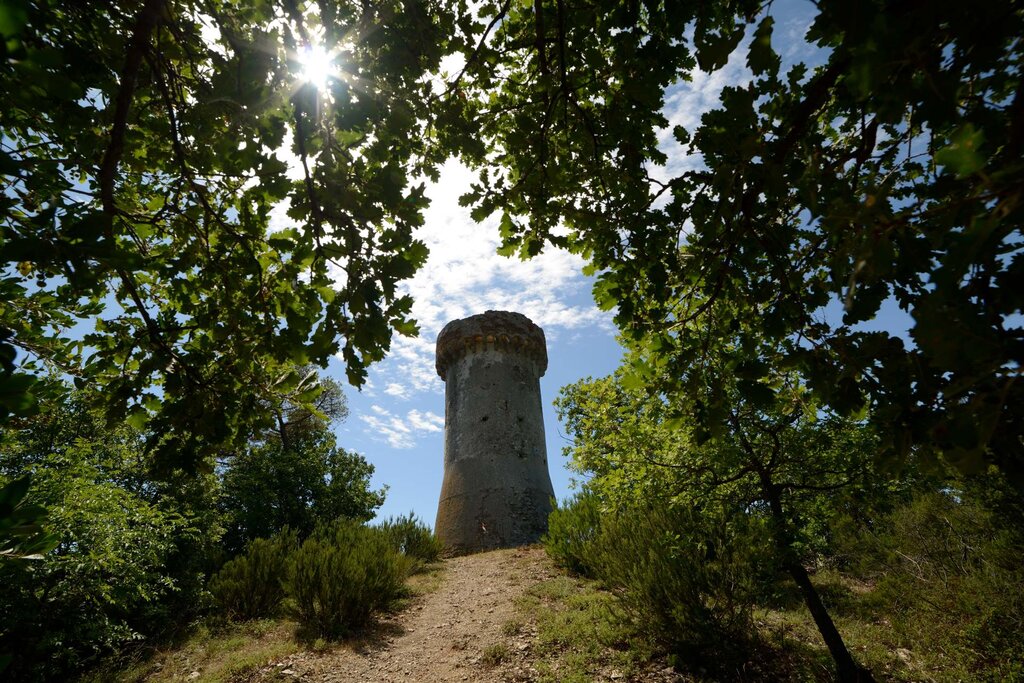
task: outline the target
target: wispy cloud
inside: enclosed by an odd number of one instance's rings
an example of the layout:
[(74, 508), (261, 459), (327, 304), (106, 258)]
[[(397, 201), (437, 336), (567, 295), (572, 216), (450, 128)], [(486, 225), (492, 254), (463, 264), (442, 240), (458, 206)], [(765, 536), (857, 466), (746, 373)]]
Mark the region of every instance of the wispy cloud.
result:
[(445, 418), (430, 411), (411, 410), (408, 414), (408, 420), (410, 425), (416, 430), (428, 432), (439, 432), (443, 431)]
[(405, 399), (409, 398), (409, 389), (407, 386), (394, 382), (387, 384), (383, 391), (386, 394), (401, 399)]
[(415, 445), (412, 430), (402, 419), (379, 405), (372, 405), (370, 413), (359, 414), (358, 419), (366, 424), (370, 433), (375, 435), (375, 439), (389, 444), (392, 448), (401, 449), (411, 448)]
[(374, 440), (386, 443), (394, 449), (410, 449), (415, 446), (417, 435), (442, 432), (444, 427), (444, 417), (427, 410), (411, 410), (403, 417), (377, 404), (370, 406), (370, 412), (358, 414), (358, 419), (364, 423), (364, 429)]

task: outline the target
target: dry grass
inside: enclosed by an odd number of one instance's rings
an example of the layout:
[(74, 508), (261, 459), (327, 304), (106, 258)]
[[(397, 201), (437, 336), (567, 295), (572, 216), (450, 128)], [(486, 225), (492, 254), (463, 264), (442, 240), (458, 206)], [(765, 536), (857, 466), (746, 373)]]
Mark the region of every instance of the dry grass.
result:
[(517, 602), (517, 617), (503, 628), (503, 633), (513, 636), (525, 630), (534, 635), (530, 647), (530, 657), (541, 682), (577, 682), (592, 681), (614, 672), (617, 677), (627, 678), (654, 661), (655, 652), (618, 608), (618, 599), (612, 594), (599, 588), (596, 583), (567, 576), (560, 576), (534, 585)]
[(197, 683), (225, 683), (244, 680), (255, 671), (273, 661), (302, 650), (303, 646), (295, 637), (296, 623), (284, 620), (261, 620), (237, 624), (230, 624), (216, 627), (200, 626), (183, 642), (174, 646), (145, 653), (139, 651), (131, 661), (112, 662), (82, 678), (84, 683), (134, 683), (138, 682), (159, 683), (166, 681), (189, 681)]
[[(323, 653), (337, 647), (339, 643), (318, 639), (311, 642), (300, 638), (298, 623), (287, 619), (265, 619), (250, 622), (202, 624), (182, 640), (160, 648), (141, 649), (108, 661), (82, 678), (80, 683), (160, 683), (174, 681), (187, 681), (191, 683), (240, 683), (250, 680), (261, 669), (273, 662), (303, 651)], [(397, 612), (408, 606), (415, 598), (436, 591), (444, 581), (444, 569), (442, 563), (430, 563), (407, 579), (408, 596), (398, 601), (394, 608)], [(260, 673), (260, 680), (294, 680), (278, 671)], [(354, 641), (375, 637), (375, 633), (360, 632)]]

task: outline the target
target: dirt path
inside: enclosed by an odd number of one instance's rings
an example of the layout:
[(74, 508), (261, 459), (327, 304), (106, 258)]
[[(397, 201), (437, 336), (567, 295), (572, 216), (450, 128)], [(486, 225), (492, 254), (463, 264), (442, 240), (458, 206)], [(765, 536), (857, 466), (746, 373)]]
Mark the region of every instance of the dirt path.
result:
[(324, 654), (303, 653), (289, 658), (263, 670), (259, 678), (266, 680), (294, 679), (305, 682), (394, 681), (438, 682), (465, 681), (504, 681), (508, 674), (489, 666), (484, 655), (488, 647), (502, 641), (501, 629), (514, 615), (516, 598), (532, 585), (556, 575), (542, 549), (535, 547), (494, 551), (446, 560), (438, 589), (416, 598), (410, 608), (387, 618), (375, 631), (364, 639)]

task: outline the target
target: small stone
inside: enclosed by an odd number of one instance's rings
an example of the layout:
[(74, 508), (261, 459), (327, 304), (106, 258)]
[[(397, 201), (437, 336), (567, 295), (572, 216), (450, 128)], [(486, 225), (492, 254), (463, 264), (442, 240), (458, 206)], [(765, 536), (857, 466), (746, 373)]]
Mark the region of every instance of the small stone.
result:
[(187, 676), (188, 680), (194, 680), (200, 677), (200, 671), (193, 671)]
[(286, 668), (281, 671), (281, 674), (286, 675), (295, 675), (295, 674), (294, 670), (290, 668)]

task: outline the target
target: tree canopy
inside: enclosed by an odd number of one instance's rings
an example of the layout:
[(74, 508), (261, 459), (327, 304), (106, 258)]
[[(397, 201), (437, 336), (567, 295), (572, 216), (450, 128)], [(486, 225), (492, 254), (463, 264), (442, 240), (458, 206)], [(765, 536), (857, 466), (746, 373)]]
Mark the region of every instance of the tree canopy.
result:
[[(426, 74), (436, 71), (453, 33), (452, 15), (427, 2), (325, 3), (148, 0), (95, 6), (23, 0), (0, 5), (4, 55), (0, 67), (0, 162), (3, 227), (0, 256), (7, 265), (0, 280), (0, 352), (4, 387), (0, 400), (4, 415), (29, 413), (42, 388), (31, 377), (45, 365), (97, 387), (110, 417), (152, 427), (159, 451), (171, 464), (193, 466), (267, 417), (259, 403), (271, 397), (308, 401), (317, 391), (289, 368), (290, 363), (325, 363), (335, 353), (344, 358), (350, 382), (361, 384), (368, 365), (384, 356), (393, 332), (415, 334), (409, 299), (396, 290), (426, 259), (426, 247), (413, 236), (424, 206), (423, 185), (412, 178), (434, 168), (423, 131), (433, 88)], [(330, 50), (339, 69), (320, 90), (301, 76), (302, 51), (315, 41)]]
[(327, 378), (321, 381), (322, 391), (312, 405), (323, 417), (317, 416), (304, 406), (286, 403), (271, 407), (276, 419), (276, 427), (258, 436), (219, 461), (223, 489), (218, 505), (224, 516), (226, 529), (223, 544), (230, 554), (240, 553), (255, 538), (267, 538), (287, 527), (301, 538), (308, 536), (316, 526), (341, 518), (362, 522), (372, 519), (376, 510), (383, 502), (386, 489), (373, 490), (369, 481), (375, 469), (360, 454), (338, 447), (331, 423), (343, 421), (349, 412), (340, 385)]
[[(500, 211), (504, 253), (530, 257), (549, 244), (581, 253), (598, 276), (595, 298), (615, 314), (630, 343), (651, 351), (671, 383), (707, 393), (705, 422), (710, 430), (725, 420), (724, 394), (703, 361), (714, 356), (743, 379), (748, 396), (773, 401), (765, 367), (798, 368), (817, 397), (844, 414), (870, 407), (892, 454), (903, 457), (913, 448), (948, 457), (967, 471), (992, 461), (1021, 480), (1021, 263), (1021, 11), (1011, 2), (976, 8), (956, 2), (827, 2), (816, 5), (805, 39), (822, 52), (821, 67), (783, 63), (771, 3), (743, 0), (712, 3), (518, 2), (313, 2), (145, 1), (94, 8), (21, 0), (3, 4), (2, 204), (4, 277), (0, 281), (4, 412), (32, 411), (32, 364), (44, 363), (101, 386), (111, 417), (152, 422), (167, 458), (203, 457), (265, 417), (254, 407), (271, 394), (314, 395), (283, 363), (319, 363), (340, 352), (354, 384), (388, 349), (392, 332), (415, 334), (409, 301), (396, 287), (425, 261), (426, 249), (413, 235), (425, 204), (421, 177), (436, 177), (436, 164), (454, 154), (481, 168), (480, 180), (464, 198), (478, 219)], [(744, 54), (751, 79), (725, 88), (717, 106), (692, 130), (667, 125), (664, 94), (701, 70), (714, 73), (734, 54)], [(910, 339), (857, 327), (891, 301), (911, 315)], [(338, 69), (320, 89), (300, 76), (302, 54), (316, 43), (334, 56)], [(437, 87), (443, 57), (460, 53), (466, 63)], [(690, 155), (681, 172), (664, 169), (669, 153)], [(287, 208), (287, 228), (270, 224), (275, 207)]]
[[(389, 349), (393, 334), (418, 333), (402, 284), (424, 264), (428, 250), (416, 236), (439, 163), (456, 156), (481, 172), (462, 199), (477, 220), (500, 213), (501, 254), (531, 258), (546, 248), (567, 249), (585, 258), (598, 305), (614, 314), (631, 356), (618, 378), (578, 386), (563, 405), (580, 440), (576, 456), (605, 496), (669, 490), (692, 503), (702, 491), (723, 496), (722, 514), (769, 520), (777, 558), (801, 587), (846, 679), (861, 676), (817, 598), (801, 560), (831, 506), (889, 485), (869, 456), (876, 437), (890, 464), (948, 461), (967, 473), (996, 465), (1024, 491), (1024, 389), (1019, 381), (1024, 353), (1024, 161), (1024, 11), (1018, 3), (891, 0), (813, 2), (805, 40), (818, 51), (819, 66), (785, 60), (771, 0), (723, 0), (700, 3), (592, 0), (308, 0), (142, 0), (84, 5), (53, 0), (2, 0), (0, 9), (0, 402), (0, 553), (4, 604), (28, 621), (25, 637), (71, 638), (55, 670), (76, 668), (98, 650), (180, 619), (179, 607), (197, 597), (225, 525), (233, 525), (234, 546), (290, 523), (306, 531), (335, 514), (367, 518), (380, 501), (364, 460), (337, 447), (323, 420), (345, 412), (336, 392), (312, 371), (338, 355), (355, 386)], [(691, 129), (669, 123), (666, 97), (700, 72), (713, 74), (738, 58), (748, 70)], [(907, 337), (863, 327), (886, 306), (899, 306), (914, 323)], [(318, 49), (333, 59), (326, 77), (302, 73)], [(60, 609), (39, 609), (51, 586)], [(40, 528), (45, 507), (58, 540)]]
[[(867, 426), (810, 409), (801, 400), (806, 393), (794, 376), (779, 378), (788, 400), (766, 410), (744, 398), (737, 390), (735, 381), (726, 383), (729, 404), (728, 429), (721, 437), (698, 443), (694, 402), (675, 395), (670, 402), (642, 390), (623, 387), (621, 369), (616, 376), (578, 382), (564, 388), (555, 404), (573, 441), (565, 450), (574, 470), (592, 475), (585, 487), (614, 509), (640, 505), (697, 510), (706, 527), (711, 519), (721, 519), (723, 524), (762, 527), (746, 543), (760, 536), (768, 541), (764, 559), (789, 576), (800, 591), (835, 662), (840, 681), (873, 680), (856, 664), (806, 570), (809, 561), (827, 542), (829, 524), (840, 515), (852, 512), (867, 516), (880, 499), (891, 498), (893, 485), (873, 467), (877, 438)], [(679, 411), (687, 417), (682, 423), (672, 415)], [(687, 541), (700, 545), (699, 533)]]
[[(1023, 13), (1015, 3), (906, 2), (816, 3), (805, 39), (820, 50), (824, 63), (814, 69), (797, 62), (784, 70), (771, 2), (633, 3), (555, 1), (542, 3), (484, 2), (491, 35), (472, 52), (458, 90), (483, 139), (474, 159), (481, 169), (479, 181), (465, 198), (479, 218), (499, 211), (504, 252), (530, 257), (548, 245), (571, 249), (589, 260), (598, 304), (615, 312), (628, 344), (646, 352), (632, 373), (635, 380), (704, 397), (702, 421), (709, 430), (722, 429), (729, 413), (723, 377), (738, 376), (745, 396), (765, 404), (778, 400), (769, 369), (797, 369), (823, 404), (847, 415), (869, 408), (891, 457), (943, 455), (967, 472), (994, 462), (1024, 484), (1020, 368), (1024, 352), (1021, 318), (1024, 266), (1020, 228), (1024, 185), (1024, 87), (1021, 82)], [(724, 88), (719, 103), (691, 130), (668, 126), (665, 91), (689, 80), (696, 69), (715, 73), (735, 52), (745, 56), (751, 80)], [(858, 328), (889, 301), (913, 318), (910, 338)], [(686, 155), (689, 163), (666, 168), (669, 153)]]

